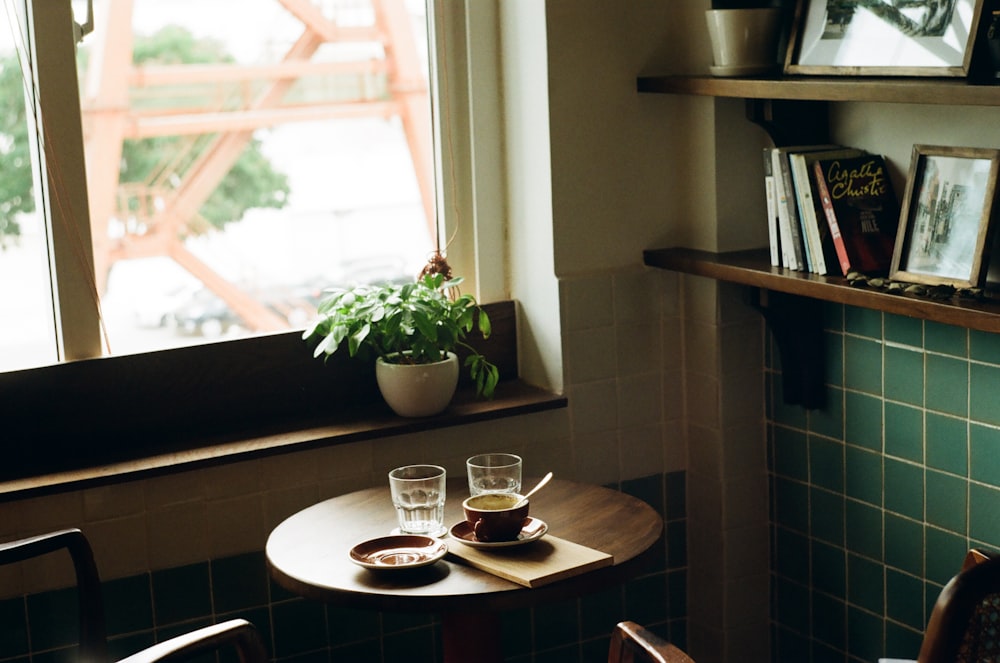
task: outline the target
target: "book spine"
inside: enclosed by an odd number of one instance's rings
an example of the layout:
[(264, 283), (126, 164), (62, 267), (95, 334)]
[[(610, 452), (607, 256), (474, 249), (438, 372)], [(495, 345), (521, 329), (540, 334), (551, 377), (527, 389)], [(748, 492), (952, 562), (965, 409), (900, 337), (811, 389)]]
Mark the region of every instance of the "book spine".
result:
[(774, 181), (771, 152), (770, 148), (764, 148), (763, 152), (764, 178), (768, 232), (771, 266), (782, 267), (780, 236), (779, 235)]
[(813, 166), (814, 175), (821, 204), (830, 232), (833, 243), (839, 260), (842, 273), (845, 277), (850, 271), (851, 267), (850, 260), (840, 230), (833, 207), (821, 162), (815, 162)]
[(775, 177), (780, 178), (784, 193), (786, 213), (789, 228), (790, 240), (789, 254), (794, 256), (794, 264), (792, 268), (801, 271), (806, 269), (803, 242), (795, 197), (794, 187), (791, 176), (788, 158), (786, 153), (776, 150), (778, 157), (778, 169), (775, 173)]
[(779, 174), (780, 168), (781, 152), (774, 148), (771, 152), (772, 160), (772, 170), (774, 178), (775, 195), (782, 261), (782, 266), (791, 269), (798, 269), (792, 245), (791, 223), (788, 217), (787, 206), (787, 197), (783, 181)]
[(795, 192), (797, 207), (802, 233), (806, 259), (806, 264), (810, 272), (821, 274), (825, 274), (825, 265), (822, 265), (822, 259), (819, 234), (810, 189), (810, 180), (806, 164), (806, 156), (802, 154), (790, 154), (788, 158)]

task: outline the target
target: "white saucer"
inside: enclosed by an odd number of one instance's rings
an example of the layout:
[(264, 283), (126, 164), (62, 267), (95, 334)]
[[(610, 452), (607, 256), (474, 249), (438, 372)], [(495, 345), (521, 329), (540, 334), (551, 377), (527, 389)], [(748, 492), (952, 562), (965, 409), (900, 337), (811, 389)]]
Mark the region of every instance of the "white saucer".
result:
[(462, 543), (473, 547), (484, 548), (492, 548), (518, 546), (530, 543), (544, 536), (548, 528), (545, 522), (536, 518), (528, 517), (517, 539), (511, 541), (491, 542), (484, 542), (477, 539), (473, 530), (473, 526), (467, 521), (462, 521), (453, 526), (450, 530), (450, 537)]
[(778, 66), (772, 64), (762, 65), (710, 65), (709, 70), (712, 75), (722, 77), (732, 77), (774, 73)]
[(430, 565), (441, 559), (447, 553), (447, 543), (432, 537), (417, 535), (399, 535), (376, 538), (358, 544), (351, 549), (349, 556), (354, 563), (366, 568), (376, 570), (395, 570), (410, 569)]

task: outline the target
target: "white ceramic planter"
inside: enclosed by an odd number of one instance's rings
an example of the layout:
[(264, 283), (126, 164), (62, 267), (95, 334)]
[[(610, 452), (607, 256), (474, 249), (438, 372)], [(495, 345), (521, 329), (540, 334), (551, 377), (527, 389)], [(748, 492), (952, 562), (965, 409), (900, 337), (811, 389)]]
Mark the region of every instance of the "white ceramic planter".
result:
[(448, 359), (430, 364), (397, 364), (385, 362), (381, 357), (376, 360), (376, 379), (383, 398), (397, 415), (407, 417), (417, 417), (430, 416), (442, 412), (451, 401), (457, 386), (459, 371), (458, 357), (453, 353), (448, 353)]
[(778, 62), (778, 42), (783, 12), (777, 8), (751, 8), (747, 9), (729, 9), (705, 10), (714, 63), (710, 68), (712, 74), (718, 76), (745, 76), (766, 73), (776, 69)]

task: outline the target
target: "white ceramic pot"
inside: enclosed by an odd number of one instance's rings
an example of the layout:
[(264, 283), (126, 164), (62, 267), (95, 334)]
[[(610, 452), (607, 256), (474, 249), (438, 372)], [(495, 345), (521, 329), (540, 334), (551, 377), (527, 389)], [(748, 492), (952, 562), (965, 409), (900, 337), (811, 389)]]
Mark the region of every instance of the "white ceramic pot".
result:
[(448, 353), (448, 359), (430, 364), (398, 364), (386, 362), (380, 356), (376, 361), (376, 379), (383, 398), (396, 414), (406, 417), (417, 417), (430, 416), (442, 412), (450, 403), (457, 387), (459, 368), (458, 357), (453, 353)]
[(769, 72), (778, 66), (778, 45), (782, 14), (781, 10), (776, 8), (752, 8), (748, 9), (728, 9), (706, 10), (706, 17), (714, 62), (709, 71), (715, 75), (730, 76), (751, 75)]

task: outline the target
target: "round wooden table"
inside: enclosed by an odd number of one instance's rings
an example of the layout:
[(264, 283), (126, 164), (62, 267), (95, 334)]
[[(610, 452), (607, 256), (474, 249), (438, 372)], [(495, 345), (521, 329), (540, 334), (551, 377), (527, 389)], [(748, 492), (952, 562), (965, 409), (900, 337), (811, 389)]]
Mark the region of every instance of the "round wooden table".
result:
[[(550, 535), (610, 554), (614, 564), (538, 587), (528, 588), (464, 564), (450, 554), (431, 566), (402, 571), (372, 572), (351, 562), (348, 551), (360, 542), (389, 534), (397, 524), (387, 485), (338, 496), (304, 509), (279, 524), (270, 535), (265, 549), (270, 571), (276, 582), (289, 591), (317, 600), (379, 611), (441, 612), (445, 662), (467, 660), (473, 643), (477, 662), (502, 661), (499, 613), (540, 603), (572, 598), (622, 582), (638, 573), (655, 554), (653, 545), (663, 534), (663, 520), (653, 508), (637, 498), (603, 487), (556, 479), (531, 498), (531, 516), (545, 520)], [(449, 527), (463, 520), (461, 501), (469, 495), (465, 478), (448, 480), (444, 523)], [(445, 536), (450, 547), (464, 545)], [(535, 480), (526, 480), (524, 486), (534, 486)]]

